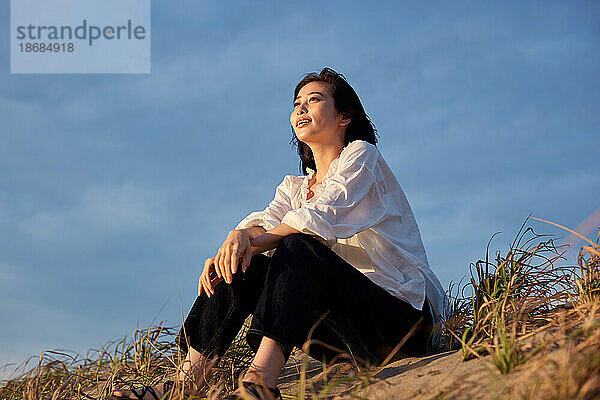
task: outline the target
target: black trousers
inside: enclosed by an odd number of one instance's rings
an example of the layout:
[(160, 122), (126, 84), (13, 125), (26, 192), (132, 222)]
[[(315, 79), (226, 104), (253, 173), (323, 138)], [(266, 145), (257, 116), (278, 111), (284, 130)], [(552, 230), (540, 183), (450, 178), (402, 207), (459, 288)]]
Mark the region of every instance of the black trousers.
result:
[(426, 353), (432, 328), (432, 319), (427, 300), (421, 311), (388, 293), (322, 243), (308, 235), (299, 233), (286, 236), (280, 243), (271, 258), (261, 254), (253, 256), (248, 271), (235, 273), (231, 284), (222, 282), (216, 286), (214, 294), (210, 298), (204, 294), (197, 298), (177, 337), (177, 343), (185, 354), (188, 345), (207, 356), (223, 355), (248, 316), (254, 315), (246, 339), (251, 348), (256, 352), (263, 336), (273, 339), (281, 344), (287, 361), (294, 346), (302, 348), (312, 328), (310, 355), (327, 363), (342, 351), (350, 353), (361, 363), (380, 364), (416, 323), (417, 329), (399, 350), (402, 355), (422, 355)]

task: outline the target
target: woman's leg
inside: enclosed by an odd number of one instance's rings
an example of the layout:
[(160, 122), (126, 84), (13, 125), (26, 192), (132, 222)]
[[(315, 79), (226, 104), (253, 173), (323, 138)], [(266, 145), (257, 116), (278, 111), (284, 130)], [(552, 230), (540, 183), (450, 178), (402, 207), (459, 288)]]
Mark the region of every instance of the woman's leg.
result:
[[(175, 341), (183, 352), (187, 353), (178, 377), (182, 381), (187, 392), (195, 392), (201, 390), (205, 387), (213, 357), (219, 357), (223, 355), (239, 331), (248, 315), (253, 312), (264, 285), (270, 258), (261, 254), (253, 256), (250, 265), (245, 274), (240, 271), (233, 276), (232, 284), (221, 283), (215, 287), (215, 293), (210, 298), (204, 294), (198, 296)], [(113, 391), (116, 396), (128, 396), (133, 399), (137, 398), (130, 390), (121, 389)], [(152, 388), (160, 398), (163, 394), (162, 385)], [(144, 398), (154, 399), (149, 392)]]
[[(329, 360), (336, 352), (332, 347), (351, 352), (359, 359), (371, 363), (380, 363), (411, 329), (417, 322), (421, 326), (405, 344), (400, 351), (406, 354), (418, 354), (426, 351), (431, 322), (431, 316), (426, 303), (423, 311), (416, 309), (387, 292), (316, 239), (305, 234), (295, 234), (284, 237), (272, 257), (264, 289), (258, 302), (247, 338), (248, 343), (257, 350), (260, 345), (262, 338), (266, 336), (281, 343), (286, 360), (294, 345), (301, 347), (312, 328), (312, 338), (326, 343), (323, 347), (315, 343), (310, 349), (313, 355), (326, 355)], [(313, 329), (318, 320), (322, 321)]]
[(208, 386), (208, 382), (210, 370), (214, 361), (209, 359), (201, 353), (197, 351), (192, 347), (189, 347), (184, 361), (178, 376), (178, 380), (183, 383), (185, 393), (191, 394), (200, 392)]
[(262, 292), (269, 264), (270, 258), (260, 254), (252, 257), (251, 263), (245, 273), (235, 273), (231, 284), (221, 283), (215, 287), (215, 292), (210, 298), (204, 294), (197, 298), (188, 315), (176, 339), (177, 344), (184, 353), (191, 347), (208, 358), (215, 356), (220, 357), (225, 353), (246, 319), (253, 311)]
[[(424, 311), (414, 309), (411, 305), (396, 298), (386, 292), (382, 297), (384, 306), (376, 307), (377, 301), (370, 302), (371, 309), (364, 310), (330, 312), (323, 320), (314, 327), (307, 351), (314, 358), (328, 363), (336, 359), (344, 359), (348, 354), (361, 365), (379, 365), (384, 361), (392, 361), (407, 356), (418, 356), (427, 354), (430, 335), (433, 327), (431, 314), (428, 309), (428, 304), (424, 304)], [(346, 356), (340, 358), (341, 354), (346, 352)]]
[[(388, 293), (320, 242), (310, 236), (302, 234), (292, 234), (282, 240), (271, 259), (261, 259), (260, 277), (254, 281), (259, 290), (252, 290), (251, 300), (244, 309), (244, 318), (249, 313), (253, 313), (253, 321), (246, 339), (257, 354), (243, 380), (275, 387), (280, 371), (295, 345), (302, 346), (310, 332), (313, 340), (321, 341), (312, 345), (308, 352), (318, 359), (325, 355), (329, 360), (342, 352), (348, 352), (364, 363), (380, 363), (416, 324), (421, 324), (400, 351), (406, 354), (419, 354), (425, 352), (431, 325), (431, 316), (426, 303), (422, 312)], [(233, 336), (222, 342), (228, 346)]]
[(276, 387), (279, 375), (286, 361), (281, 345), (274, 340), (267, 337), (263, 337), (260, 345), (252, 362), (250, 367), (242, 380), (248, 382), (252, 382), (272, 388)]

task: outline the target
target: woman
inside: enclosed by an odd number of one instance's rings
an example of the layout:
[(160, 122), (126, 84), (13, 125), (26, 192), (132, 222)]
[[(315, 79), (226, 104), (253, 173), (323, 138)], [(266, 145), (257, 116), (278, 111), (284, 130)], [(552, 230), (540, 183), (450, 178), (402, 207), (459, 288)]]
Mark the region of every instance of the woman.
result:
[[(277, 188), (274, 199), (263, 211), (251, 213), (230, 232), (215, 256), (207, 259), (199, 283), (199, 294), (177, 338), (178, 346), (188, 354), (180, 378), (187, 388), (202, 386), (210, 369), (210, 357), (223, 355), (248, 315), (254, 315), (246, 339), (256, 355), (243, 379), (243, 384), (231, 397), (244, 393), (260, 398), (280, 397), (276, 387), (279, 374), (294, 346), (302, 347), (310, 336), (308, 353), (319, 360), (331, 361), (342, 352), (349, 352), (358, 363), (373, 365), (403, 355), (421, 355), (427, 352), (435, 326), (441, 321), (445, 293), (430, 268), (415, 219), (402, 189), (376, 147), (376, 132), (355, 92), (343, 76), (325, 67), (320, 73), (307, 74), (295, 88), (290, 121), (301, 162), (302, 176), (287, 175)], [(123, 390), (114, 393), (124, 397), (145, 399), (160, 398), (171, 386), (159, 386), (135, 392)], [(394, 348), (404, 340), (399, 352)]]

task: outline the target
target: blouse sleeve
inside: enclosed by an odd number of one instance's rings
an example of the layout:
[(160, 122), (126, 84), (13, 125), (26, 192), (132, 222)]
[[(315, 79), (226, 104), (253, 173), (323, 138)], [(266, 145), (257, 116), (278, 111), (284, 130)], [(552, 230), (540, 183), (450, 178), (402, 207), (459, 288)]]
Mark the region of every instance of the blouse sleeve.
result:
[(283, 217), (292, 207), (290, 190), (291, 192), (291, 175), (287, 175), (281, 183), (277, 186), (274, 198), (264, 210), (251, 213), (241, 221), (238, 224), (235, 229), (240, 229), (255, 226), (261, 226), (266, 230), (270, 230), (280, 224)]
[(286, 224), (302, 232), (320, 237), (330, 246), (339, 238), (347, 238), (375, 225), (385, 217), (386, 210), (381, 191), (374, 172), (379, 154), (375, 146), (365, 142), (352, 142), (352, 147), (347, 149), (339, 159), (337, 170), (330, 178), (326, 179), (323, 191), (313, 201), (304, 203), (301, 207), (287, 212), (281, 222)]

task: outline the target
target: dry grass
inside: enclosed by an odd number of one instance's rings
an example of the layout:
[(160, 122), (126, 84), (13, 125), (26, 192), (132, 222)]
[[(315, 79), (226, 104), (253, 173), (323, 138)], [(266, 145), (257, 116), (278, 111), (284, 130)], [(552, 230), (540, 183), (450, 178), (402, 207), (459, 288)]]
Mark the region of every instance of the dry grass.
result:
[[(489, 246), (494, 235), (488, 244), (485, 259), (470, 265), (471, 278), (456, 291), (463, 296), (450, 296), (453, 300), (453, 308), (445, 325), (445, 334), (462, 344), (464, 359), (487, 353), (492, 354), (502, 372), (509, 372), (521, 359), (514, 343), (517, 337), (525, 336), (548, 323), (550, 311), (562, 307), (572, 307), (574, 298), (581, 297), (579, 291), (573, 287), (573, 267), (560, 265), (566, 251), (563, 246), (555, 246), (553, 239), (536, 233), (532, 228), (525, 228), (527, 218), (504, 256), (498, 251), (494, 260), (489, 259)], [(452, 340), (448, 348), (452, 348)]]
[[(585, 237), (587, 244), (580, 249), (576, 266), (563, 266), (565, 249), (556, 246), (550, 236), (537, 234), (530, 228), (526, 228), (527, 218), (504, 256), (498, 251), (492, 260), (489, 255), (490, 238), (484, 259), (469, 265), (470, 277), (466, 282), (451, 283), (449, 290), (448, 318), (442, 326), (442, 343), (446, 350), (461, 348), (464, 360), (486, 357), (506, 378), (507, 385), (500, 398), (538, 399), (565, 398), (590, 399), (600, 395), (600, 321), (598, 314), (600, 307), (600, 232), (595, 243)], [(49, 351), (24, 363), (17, 378), (2, 382), (0, 399), (107, 399), (114, 387), (153, 385), (175, 377), (181, 368), (182, 357), (173, 341), (178, 330), (160, 324), (133, 332), (132, 336), (89, 352), (85, 355)], [(322, 365), (322, 371), (310, 380), (308, 374), (308, 357), (297, 351), (293, 354), (301, 361), (298, 367), (299, 379), (290, 398), (328, 398), (334, 394), (352, 394), (376, 381), (373, 377), (382, 367), (363, 368), (349, 355), (345, 355), (347, 364)], [(210, 383), (209, 399), (217, 398), (234, 389), (241, 374), (249, 365), (253, 355), (244, 338), (249, 319), (227, 353), (216, 365)], [(557, 331), (561, 340), (543, 338), (556, 338)], [(544, 336), (552, 332), (555, 336)]]
[[(527, 218), (504, 256), (498, 251), (494, 261), (489, 259), (489, 242), (485, 257), (470, 266), (471, 277), (467, 283), (451, 286), (449, 292), (452, 303), (450, 315), (444, 326), (445, 343), (448, 349), (460, 342), (464, 360), (486, 355), (495, 368), (504, 375), (526, 364), (517, 375), (527, 383), (526, 390), (519, 390), (517, 398), (591, 398), (600, 394), (600, 351), (600, 333), (597, 312), (600, 305), (600, 230), (596, 243), (580, 235), (587, 243), (579, 250), (577, 266), (561, 266), (566, 250), (563, 246), (557, 247), (547, 235), (536, 234), (531, 228), (524, 229)], [(544, 331), (561, 328), (566, 334), (561, 342), (536, 342), (533, 346), (529, 339), (538, 338)], [(549, 222), (574, 233), (579, 234), (557, 224)]]
[(506, 393), (513, 399), (593, 399), (600, 397), (600, 330), (599, 301), (583, 303), (570, 310), (566, 310), (555, 314), (555, 318), (550, 324), (548, 331), (531, 342), (522, 344), (523, 351), (529, 351), (534, 353), (524, 368), (521, 368), (515, 378), (508, 381)]
[[(125, 388), (156, 384), (176, 377), (183, 363), (182, 355), (175, 344), (175, 337), (179, 329), (165, 327), (163, 323), (140, 330), (136, 330), (131, 337), (115, 342), (109, 343), (99, 350), (92, 350), (84, 357), (69, 353), (49, 351), (29, 360), (19, 369), (23, 371), (15, 378), (4, 382), (0, 390), (0, 399), (6, 400), (27, 399), (105, 399), (111, 396), (113, 388)], [(214, 398), (233, 389), (240, 373), (248, 367), (253, 355), (240, 332), (224, 357), (215, 365), (210, 383), (213, 389), (209, 397)], [(177, 387), (175, 392), (182, 392), (183, 388)], [(246, 321), (243, 330), (247, 329), (249, 321)], [(36, 365), (32, 367), (34, 360)]]

